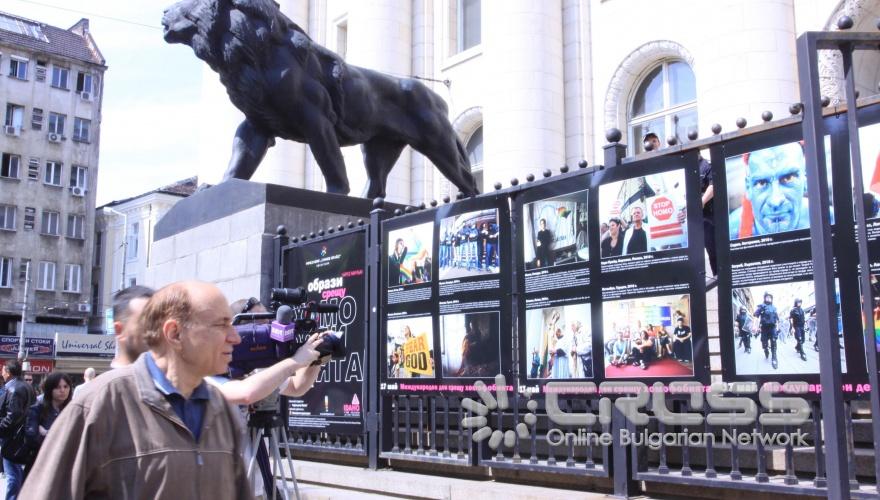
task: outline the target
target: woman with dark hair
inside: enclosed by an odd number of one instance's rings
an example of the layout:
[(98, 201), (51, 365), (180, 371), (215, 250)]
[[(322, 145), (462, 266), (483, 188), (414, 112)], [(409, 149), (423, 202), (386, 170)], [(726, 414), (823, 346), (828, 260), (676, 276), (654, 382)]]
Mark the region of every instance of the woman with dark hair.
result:
[[(26, 438), (35, 451), (34, 458), (50, 428), (60, 413), (72, 399), (72, 382), (67, 374), (59, 372), (52, 372), (45, 379), (43, 383), (43, 396), (42, 401), (38, 401), (29, 408), (26, 423)], [(33, 463), (27, 463), (23, 474), (26, 478)]]
[(621, 229), (621, 220), (618, 218), (611, 218), (609, 221), (609, 229), (608, 236), (601, 243), (601, 258), (619, 256), (623, 254), (623, 235)]

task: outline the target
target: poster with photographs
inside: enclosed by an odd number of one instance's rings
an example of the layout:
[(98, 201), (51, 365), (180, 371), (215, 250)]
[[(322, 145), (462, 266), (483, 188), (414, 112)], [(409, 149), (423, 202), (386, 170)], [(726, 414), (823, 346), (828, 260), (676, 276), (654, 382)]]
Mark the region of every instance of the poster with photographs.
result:
[(420, 317), (407, 317), (399, 319), (389, 319), (386, 324), (386, 350), (388, 354), (386, 375), (388, 379), (402, 379), (427, 377), (434, 378), (433, 321), (432, 316), (422, 316)]
[(501, 264), (499, 211), (495, 208), (464, 213), (443, 218), (440, 224), (441, 257), (439, 271), (439, 280), (460, 278), (477, 277), (499, 273)]
[(605, 377), (609, 379), (622, 378), (661, 378), (688, 377), (694, 375), (694, 333), (703, 338), (706, 332), (694, 332), (692, 327), (691, 308), (691, 295), (685, 294), (633, 298), (603, 302), (602, 308), (603, 320), (603, 348)]
[(687, 196), (684, 170), (672, 170), (666, 172), (627, 179), (602, 185), (599, 189), (599, 225), (600, 254), (603, 259), (684, 248), (688, 247)]
[(589, 260), (589, 252), (587, 220), (588, 208), (588, 190), (584, 190), (573, 193), (562, 195), (547, 199), (535, 201), (524, 205), (522, 222), (524, 226), (523, 250), (525, 269), (530, 270), (587, 261)]
[(440, 326), (442, 373), (443, 378), (485, 378), (494, 377), (500, 371), (500, 316), (496, 310), (487, 312), (465, 313), (445, 315), (440, 317)]
[(390, 252), (387, 256), (388, 262), (388, 286), (408, 285), (426, 283), (431, 281), (432, 268), (433, 232), (433, 224), (428, 222), (388, 232)]
[(591, 308), (589, 303), (530, 309), (526, 310), (525, 322), (526, 326), (527, 378), (532, 379), (550, 379), (554, 380), (577, 379), (590, 379), (594, 378)]
[[(736, 372), (740, 375), (757, 375), (761, 374), (798, 375), (819, 373), (819, 350), (814, 285), (812, 280), (733, 288), (731, 310), (734, 320)], [(838, 307), (835, 320), (831, 324), (836, 326), (842, 371), (846, 373), (846, 354), (844, 346), (842, 317), (839, 308), (839, 291), (836, 295)]]

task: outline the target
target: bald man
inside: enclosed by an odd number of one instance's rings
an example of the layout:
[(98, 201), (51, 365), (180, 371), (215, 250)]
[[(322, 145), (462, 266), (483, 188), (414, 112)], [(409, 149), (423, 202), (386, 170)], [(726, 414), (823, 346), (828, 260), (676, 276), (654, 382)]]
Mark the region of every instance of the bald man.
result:
[(141, 314), (140, 327), (149, 350), (132, 365), (114, 370), (96, 379), (58, 416), (47, 437), (22, 492), (21, 498), (109, 499), (122, 498), (192, 498), (237, 499), (252, 498), (242, 458), (243, 443), (238, 410), (226, 401), (217, 389), (204, 382), (204, 377), (226, 371), (235, 345), (241, 340), (231, 323), (231, 312), (223, 295), (215, 285), (199, 282), (180, 282), (161, 288), (146, 304)]

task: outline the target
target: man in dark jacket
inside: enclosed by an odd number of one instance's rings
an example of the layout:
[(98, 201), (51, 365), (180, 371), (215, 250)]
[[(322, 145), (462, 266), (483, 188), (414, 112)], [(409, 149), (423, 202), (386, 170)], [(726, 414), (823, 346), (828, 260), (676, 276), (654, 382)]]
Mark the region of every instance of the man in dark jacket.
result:
[(796, 298), (793, 307), (790, 312), (790, 324), (796, 340), (796, 349), (802, 360), (806, 361), (806, 356), (803, 347), (805, 340), (805, 314), (801, 306), (802, 302), (801, 298)]
[[(22, 373), (21, 364), (16, 360), (10, 360), (2, 367), (2, 375), (5, 382), (5, 394), (0, 405), (0, 436), (4, 441), (10, 439), (19, 432), (24, 425), (28, 409), (35, 400), (35, 393), (32, 387), (21, 379)], [(13, 500), (17, 498), (23, 479), (23, 464), (16, 463), (3, 458), (3, 465), (6, 478), (6, 500)]]
[(777, 324), (779, 320), (778, 314), (773, 302), (773, 296), (769, 292), (765, 292), (764, 297), (764, 302), (758, 306), (754, 314), (760, 321), (762, 347), (765, 354), (765, 359), (769, 358), (772, 351), (772, 365), (774, 369), (778, 369), (777, 352)]

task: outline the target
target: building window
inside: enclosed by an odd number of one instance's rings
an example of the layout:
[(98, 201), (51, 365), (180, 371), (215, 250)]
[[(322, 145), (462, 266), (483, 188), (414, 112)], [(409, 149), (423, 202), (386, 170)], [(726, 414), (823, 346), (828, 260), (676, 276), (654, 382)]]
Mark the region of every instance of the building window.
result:
[(131, 226), (127, 235), (128, 241), (126, 245), (127, 247), (126, 251), (127, 259), (130, 261), (137, 260), (138, 255), (139, 227), (139, 223), (135, 221)]
[(77, 117), (75, 117), (74, 125), (73, 140), (79, 142), (89, 142), (90, 120), (85, 119)]
[(13, 178), (17, 179), (19, 175), (20, 156), (4, 152), (0, 158), (0, 177)]
[(66, 115), (50, 112), (49, 117), (48, 129), (49, 133), (53, 133), (63, 137), (64, 132), (64, 128), (66, 119)]
[(12, 287), (12, 271), (13, 263), (11, 258), (7, 257), (0, 257), (0, 288), (8, 288)]
[(80, 264), (67, 264), (65, 267), (64, 290), (66, 292), (77, 293), (81, 293), (81, 278), (82, 272)]
[(92, 84), (93, 78), (91, 74), (80, 71), (77, 75), (76, 91), (79, 93), (87, 93), (91, 95), (93, 86)]
[(56, 236), (60, 235), (60, 212), (42, 211), (41, 234), (45, 235)]
[(25, 212), (23, 229), (26, 231), (30, 231), (34, 229), (35, 221), (35, 217), (36, 209), (33, 207), (25, 207)]
[(72, 214), (68, 215), (66, 236), (69, 238), (84, 239), (84, 231), (85, 215), (76, 215)]
[(0, 205), (0, 229), (9, 230), (16, 230), (16, 207), (11, 205)]
[(37, 60), (36, 67), (35, 78), (37, 82), (45, 82), (46, 78), (47, 69), (46, 68), (47, 64), (46, 61)]
[(71, 167), (70, 180), (70, 188), (80, 188), (84, 192), (86, 191), (88, 182), (88, 168), (82, 166), (74, 165)]
[(15, 58), (10, 59), (10, 65), (9, 76), (15, 78), (22, 80), (26, 80), (27, 78), (28, 60)]
[(51, 161), (47, 161), (45, 170), (44, 175), (44, 183), (50, 185), (57, 186), (61, 186), (62, 170), (62, 164), (59, 162)]
[(475, 179), (477, 188), (482, 191), (483, 185), (483, 130), (480, 126), (471, 136), (468, 140), (466, 148), (471, 166), (471, 172)]
[(347, 49), (347, 36), (348, 32), (347, 27), (347, 19), (337, 24), (336, 48), (336, 52), (342, 59), (346, 59)]
[(481, 44), (481, 0), (457, 0), (457, 52), (461, 52)]
[(634, 145), (636, 154), (644, 151), (644, 138), (648, 133), (655, 132), (663, 145), (668, 137), (675, 137), (680, 145), (689, 141), (687, 132), (698, 127), (695, 76), (688, 63), (678, 60), (666, 61), (655, 67), (642, 79), (634, 95), (628, 118), (629, 142)]
[(101, 260), (104, 232), (97, 232), (96, 234), (94, 254), (94, 267), (101, 267)]
[(54, 262), (40, 261), (39, 266), (37, 289), (51, 291), (55, 289), (55, 271), (56, 265)]
[(33, 108), (32, 113), (32, 129), (37, 130), (41, 130), (43, 122), (43, 110), (40, 108)]
[(128, 283), (128, 287), (133, 287), (137, 285), (137, 282), (136, 277), (131, 277), (133, 278), (129, 278)]
[(69, 69), (61, 67), (54, 66), (52, 72), (52, 77), (51, 86), (57, 88), (67, 90), (68, 88), (68, 81)]
[(40, 159), (36, 157), (30, 157), (28, 165), (28, 179), (33, 181), (39, 180), (39, 171)]
[(31, 270), (29, 266), (31, 261), (30, 259), (21, 259), (19, 269), (19, 274), (18, 279), (21, 284), (23, 284), (30, 279), (29, 273), (30, 275)]
[(24, 110), (24, 106), (8, 103), (6, 108), (5, 123), (6, 127), (15, 127), (15, 133), (18, 134), (22, 128), (23, 124)]

